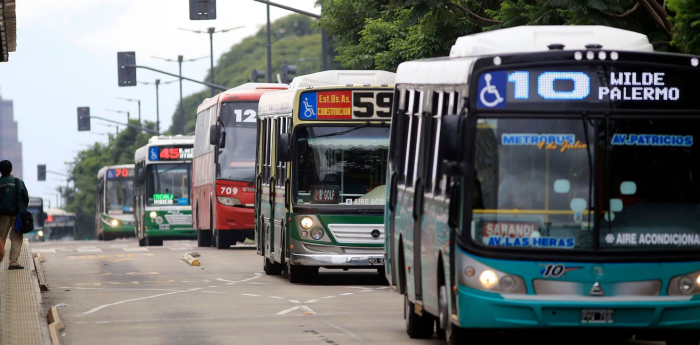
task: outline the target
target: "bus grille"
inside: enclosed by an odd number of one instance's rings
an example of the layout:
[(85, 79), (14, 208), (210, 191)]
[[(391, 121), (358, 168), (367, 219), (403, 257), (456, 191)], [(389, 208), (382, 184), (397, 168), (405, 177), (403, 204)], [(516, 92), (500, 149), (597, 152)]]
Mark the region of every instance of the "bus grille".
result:
[(165, 217), (169, 224), (174, 225), (191, 225), (192, 223), (192, 216), (190, 215), (165, 215)]
[[(384, 244), (384, 224), (329, 224), (328, 227), (338, 243), (369, 244)], [(373, 237), (373, 231), (376, 236), (377, 230), (379, 234), (378, 238)]]

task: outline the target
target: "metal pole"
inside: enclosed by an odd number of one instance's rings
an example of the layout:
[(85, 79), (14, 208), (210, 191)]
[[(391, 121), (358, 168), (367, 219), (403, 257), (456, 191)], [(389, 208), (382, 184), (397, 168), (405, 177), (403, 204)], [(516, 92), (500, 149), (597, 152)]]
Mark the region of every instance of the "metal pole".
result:
[[(213, 48), (213, 35), (215, 31), (215, 27), (209, 27), (208, 30), (210, 38), (210, 54), (211, 80), (211, 84), (214, 84), (215, 77), (214, 76), (214, 69)], [(211, 95), (212, 97), (216, 94), (213, 88), (211, 88)]]
[(160, 79), (156, 79), (155, 81), (156, 91), (156, 107), (157, 113), (156, 130), (159, 134), (160, 133), (159, 126), (160, 122), (159, 121), (159, 89)]
[(138, 114), (139, 126), (141, 126), (141, 107), (140, 100), (136, 101), (138, 102)]
[(267, 8), (267, 44), (267, 74), (266, 72), (267, 78), (267, 82), (270, 83), (272, 82), (272, 62), (271, 57), (272, 59), (271, 44), (271, 36), (270, 13), (270, 6), (268, 3)]
[(127, 111), (127, 124), (130, 120), (130, 112)]
[(321, 31), (321, 35), (322, 43), (321, 41), (322, 59), (322, 71), (326, 71), (328, 69), (327, 62), (327, 36), (324, 28)]
[(184, 110), (183, 99), (182, 78), (182, 67), (183, 57), (182, 55), (178, 55), (179, 69), (180, 79), (179, 77), (180, 91), (180, 117), (179, 134), (184, 134)]

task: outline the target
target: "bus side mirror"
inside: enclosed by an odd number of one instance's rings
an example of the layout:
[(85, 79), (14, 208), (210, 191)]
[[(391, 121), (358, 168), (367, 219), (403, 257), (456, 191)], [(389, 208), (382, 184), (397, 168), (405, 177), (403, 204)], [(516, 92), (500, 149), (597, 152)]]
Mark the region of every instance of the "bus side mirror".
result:
[(98, 184), (97, 189), (98, 187), (97, 193), (99, 194), (103, 194), (104, 186), (104, 182), (102, 181), (101, 180)]
[(226, 137), (226, 133), (225, 131), (220, 133), (219, 148), (225, 148)]
[(213, 145), (217, 145), (219, 142), (220, 125), (216, 124), (218, 125), (211, 125), (210, 128), (210, 144)]
[(440, 146), (442, 153), (443, 164), (442, 165), (442, 172), (449, 176), (463, 175), (464, 173), (461, 162), (462, 145), (463, 141), (458, 139), (460, 136), (460, 130), (462, 125), (463, 117), (459, 115), (447, 115), (442, 117), (441, 121), (440, 140)]
[(145, 174), (143, 170), (140, 170), (137, 176), (137, 181), (139, 184), (143, 184), (145, 178)]
[(290, 142), (290, 134), (286, 133), (281, 133), (279, 136), (277, 150), (277, 156), (279, 161), (284, 162), (290, 162), (290, 148), (289, 150)]

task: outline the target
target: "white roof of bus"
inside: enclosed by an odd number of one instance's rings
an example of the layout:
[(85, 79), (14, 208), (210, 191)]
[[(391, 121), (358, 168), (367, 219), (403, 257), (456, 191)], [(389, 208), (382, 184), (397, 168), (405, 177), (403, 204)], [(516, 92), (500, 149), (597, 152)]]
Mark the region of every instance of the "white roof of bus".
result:
[(396, 78), (396, 84), (410, 83), (415, 84), (466, 84), (473, 62), (480, 57), (499, 54), (526, 53), (550, 50), (548, 46), (552, 44), (563, 44), (565, 50), (586, 50), (585, 45), (596, 44), (602, 45), (602, 49), (611, 50), (653, 52), (653, 48), (646, 35), (631, 31), (603, 26), (520, 26), (518, 27), (496, 30), (460, 37), (452, 47), (449, 58), (430, 59), (405, 62), (399, 65)]
[(56, 208), (48, 208), (43, 211), (48, 215), (56, 216), (59, 215), (75, 215), (74, 213), (66, 212), (65, 210)]
[(107, 170), (111, 169), (124, 168), (132, 168), (132, 169), (136, 166), (133, 164), (124, 164), (120, 165), (115, 165), (102, 167), (98, 172), (97, 177), (99, 178), (105, 175)]
[(215, 96), (206, 99), (198, 106), (197, 113), (201, 112), (202, 110), (207, 109), (216, 104), (220, 97), (226, 95), (235, 91), (250, 90), (259, 89), (271, 88), (290, 87), (286, 84), (274, 83), (246, 83), (227, 90), (215, 95)]
[(373, 70), (329, 70), (295, 77), (290, 85), (291, 89), (266, 93), (260, 97), (258, 112), (258, 116), (287, 114), (292, 112), (294, 102), (294, 98), (298, 90), (318, 87), (337, 86), (360, 85), (389, 85), (393, 86), (396, 74), (392, 72)]
[(190, 144), (194, 145), (194, 136), (189, 136), (178, 135), (174, 136), (154, 136), (150, 138), (148, 144), (141, 147), (136, 150), (134, 157), (135, 157), (135, 161), (144, 160), (147, 154), (148, 147), (155, 145), (169, 145)]

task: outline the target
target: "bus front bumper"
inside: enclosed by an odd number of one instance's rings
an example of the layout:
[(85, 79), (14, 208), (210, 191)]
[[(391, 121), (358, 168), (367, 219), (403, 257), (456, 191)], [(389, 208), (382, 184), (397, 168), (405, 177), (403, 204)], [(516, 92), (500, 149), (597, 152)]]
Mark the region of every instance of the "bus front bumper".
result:
[[(657, 330), (700, 330), (700, 300), (673, 301), (662, 298), (631, 302), (627, 301), (605, 301), (602, 297), (600, 302), (588, 302), (553, 300), (518, 298), (514, 299), (506, 298), (498, 294), (488, 294), (459, 284), (458, 293), (459, 325), (467, 328), (510, 329), (543, 328), (552, 329), (579, 328), (614, 329), (640, 329), (645, 328)], [(613, 321), (609, 323), (582, 323), (582, 314), (584, 309), (593, 310), (613, 310)]]
[(384, 259), (383, 255), (361, 254), (299, 254), (291, 253), (291, 262), (293, 265), (312, 266), (324, 267), (363, 268), (383, 268)]

